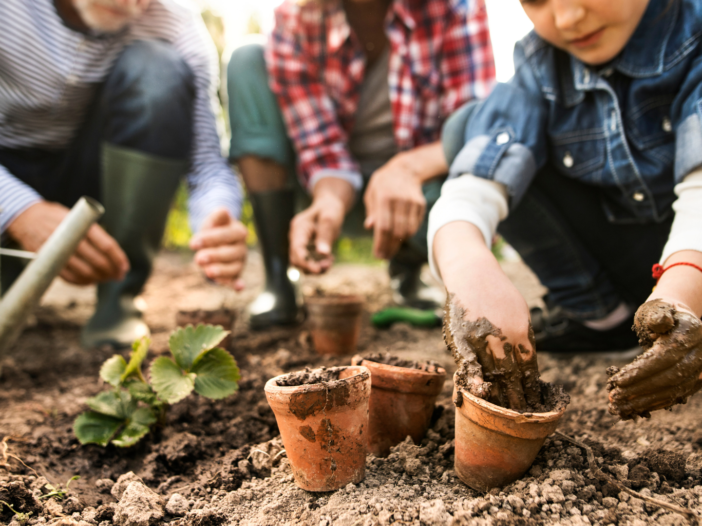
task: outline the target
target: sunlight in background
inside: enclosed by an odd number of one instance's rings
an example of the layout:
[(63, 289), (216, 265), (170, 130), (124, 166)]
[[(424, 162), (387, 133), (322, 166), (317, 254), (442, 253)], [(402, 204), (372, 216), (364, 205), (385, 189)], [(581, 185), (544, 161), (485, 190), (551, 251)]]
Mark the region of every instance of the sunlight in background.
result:
[[(532, 25), (521, 8), (519, 0), (486, 0), (497, 70), (497, 80), (506, 81), (513, 75), (512, 53), (515, 42), (531, 30)], [(264, 33), (270, 32), (273, 24), (273, 10), (282, 0), (194, 0), (203, 8), (208, 7), (215, 13), (223, 17), (225, 24), (226, 45), (225, 60), (233, 49), (244, 41), (250, 18), (255, 16)]]

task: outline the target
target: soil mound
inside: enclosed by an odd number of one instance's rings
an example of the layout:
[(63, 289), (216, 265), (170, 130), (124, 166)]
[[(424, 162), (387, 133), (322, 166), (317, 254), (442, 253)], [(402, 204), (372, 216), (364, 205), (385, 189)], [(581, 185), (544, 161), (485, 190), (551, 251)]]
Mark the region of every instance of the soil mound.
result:
[(424, 362), (402, 359), (396, 356), (386, 352), (387, 353), (373, 353), (362, 356), (362, 359), (382, 364), (405, 368), (416, 369), (421, 371), (435, 373), (440, 366), (439, 362), (431, 361), (424, 361)]
[(277, 386), (298, 386), (316, 384), (330, 382), (338, 380), (340, 374), (343, 369), (342, 367), (327, 368), (323, 367), (313, 370), (308, 367), (301, 371), (294, 372), (286, 375), (276, 381)]

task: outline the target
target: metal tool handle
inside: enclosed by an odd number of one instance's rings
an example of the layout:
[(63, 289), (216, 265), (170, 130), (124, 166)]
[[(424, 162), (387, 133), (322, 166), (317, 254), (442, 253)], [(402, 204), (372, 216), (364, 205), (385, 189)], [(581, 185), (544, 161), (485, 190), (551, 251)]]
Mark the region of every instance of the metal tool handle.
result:
[(100, 203), (88, 197), (82, 197), (38, 251), (35, 258), (31, 261), (0, 301), (0, 358), (18, 338), (30, 313), (36, 306), (44, 293), (63, 268), (89, 229), (104, 213), (104, 209)]

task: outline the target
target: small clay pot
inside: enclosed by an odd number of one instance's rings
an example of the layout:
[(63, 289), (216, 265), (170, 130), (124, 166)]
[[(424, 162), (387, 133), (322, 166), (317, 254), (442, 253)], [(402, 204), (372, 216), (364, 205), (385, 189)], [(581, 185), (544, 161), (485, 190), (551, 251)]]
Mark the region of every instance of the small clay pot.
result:
[(355, 353), (360, 333), (361, 319), (364, 302), (360, 296), (352, 295), (326, 295), (324, 296), (310, 296), (305, 299), (308, 315), (309, 325), (314, 347), (319, 354), (328, 355), (346, 355)]
[(361, 365), (367, 367), (371, 373), (372, 387), (369, 408), (369, 452), (381, 458), (388, 455), (391, 447), (401, 442), (409, 435), (416, 445), (420, 443), (430, 425), (436, 399), (442, 390), (447, 371), (438, 366), (435, 372), (431, 372), (379, 363), (364, 359), (359, 354), (352, 358), (352, 365)]
[[(463, 390), (459, 392), (462, 399), (461, 406), (456, 408), (455, 434), (455, 471), (459, 478), (471, 488), (484, 492), (497, 487), (502, 487), (522, 477), (531, 466), (547, 436), (554, 432), (566, 408), (566, 403), (556, 411), (541, 413), (521, 413), (494, 405)], [(454, 386), (454, 401), (458, 395)]]
[(337, 381), (297, 386), (278, 386), (277, 381), (286, 375), (273, 378), (266, 383), (265, 391), (268, 402), (274, 412), (296, 483), (302, 489), (314, 492), (323, 492), (336, 490), (350, 483), (358, 483), (365, 478), (366, 447), (368, 427), (368, 405), (371, 389), (370, 372), (364, 367), (344, 367)]
[[(184, 327), (188, 325), (196, 326), (200, 324), (220, 325), (226, 330), (231, 331), (236, 317), (235, 311), (227, 308), (223, 308), (212, 310), (201, 309), (191, 310), (181, 310), (176, 313), (176, 325), (179, 327)], [(230, 333), (219, 345), (221, 347), (228, 348), (232, 342), (232, 334)]]

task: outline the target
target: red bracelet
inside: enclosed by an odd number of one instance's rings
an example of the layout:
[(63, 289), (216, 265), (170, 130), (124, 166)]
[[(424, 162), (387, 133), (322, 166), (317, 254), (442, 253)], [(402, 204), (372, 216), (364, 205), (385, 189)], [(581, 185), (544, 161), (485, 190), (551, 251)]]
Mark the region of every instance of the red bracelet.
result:
[(665, 272), (671, 268), (677, 266), (683, 265), (692, 267), (702, 272), (702, 267), (692, 263), (686, 262), (678, 262), (672, 264), (665, 268), (659, 264), (654, 264), (652, 270), (652, 277), (658, 281), (663, 274)]

